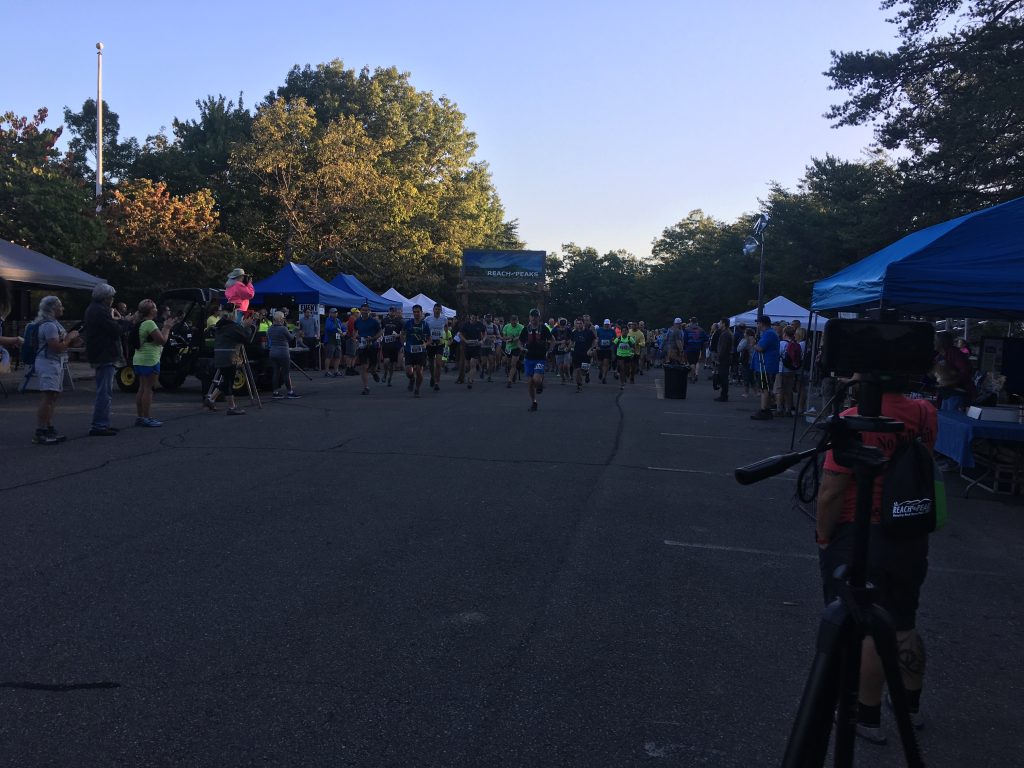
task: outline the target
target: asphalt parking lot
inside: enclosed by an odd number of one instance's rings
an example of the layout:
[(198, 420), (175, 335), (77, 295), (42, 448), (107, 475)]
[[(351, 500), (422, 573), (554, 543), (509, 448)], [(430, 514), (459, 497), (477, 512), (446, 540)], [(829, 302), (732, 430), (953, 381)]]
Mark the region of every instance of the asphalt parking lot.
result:
[[(0, 573), (5, 621), (0, 640), (0, 737), (6, 765), (665, 766), (743, 766), (779, 764), (812, 656), (821, 604), (812, 521), (794, 506), (794, 472), (746, 488), (734, 483), (733, 467), (789, 449), (792, 421), (751, 422), (751, 401), (714, 402), (708, 381), (691, 386), (687, 400), (662, 400), (658, 370), (625, 389), (591, 382), (582, 394), (550, 382), (532, 414), (524, 386), (480, 383), (470, 391), (445, 378), (441, 392), (415, 399), (397, 382), (360, 397), (358, 379), (296, 381), (302, 400), (270, 403), (237, 419), (201, 410), (197, 388), (157, 394), (152, 415), (165, 420), (163, 429), (133, 428), (133, 397), (115, 394), (115, 425), (129, 427), (115, 438), (87, 438), (91, 381), (61, 398), (56, 423), (71, 439), (56, 447), (30, 445), (36, 395), (0, 399)], [(919, 621), (929, 653), (921, 742), (930, 766), (1019, 766), (1024, 506), (1019, 499), (976, 491), (961, 499), (962, 481), (950, 476), (950, 525), (935, 536)], [(858, 765), (902, 765), (891, 721), (889, 746), (858, 745)]]

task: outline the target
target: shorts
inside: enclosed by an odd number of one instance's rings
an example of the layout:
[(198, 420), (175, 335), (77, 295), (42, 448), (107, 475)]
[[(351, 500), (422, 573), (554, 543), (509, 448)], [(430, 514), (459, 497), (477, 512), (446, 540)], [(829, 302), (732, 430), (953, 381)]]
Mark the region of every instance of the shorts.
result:
[(414, 367), (418, 366), (421, 367), (425, 365), (427, 353), (423, 352), (417, 353), (405, 353), (405, 361), (406, 367)]
[(383, 345), (382, 350), (384, 359), (393, 363), (396, 363), (398, 359), (400, 349), (401, 349), (400, 345)]
[(573, 353), (571, 357), (573, 366), (576, 367), (582, 367), (582, 365), (589, 363), (589, 356), (585, 353), (581, 354), (577, 353)]
[(692, 366), (698, 363), (700, 355), (700, 351), (699, 350), (695, 351), (686, 351), (685, 356), (688, 364)]
[(506, 351), (506, 354), (511, 357), (517, 357), (521, 356), (521, 349), (517, 347), (511, 348)]
[(160, 362), (153, 366), (133, 365), (134, 372), (139, 376), (147, 376), (155, 374), (159, 374), (160, 370)]
[(58, 392), (63, 392), (64, 367), (60, 362), (55, 360), (46, 359), (35, 362), (33, 370), (38, 379), (38, 389), (41, 391)]
[(524, 362), (524, 373), (527, 378), (537, 375), (543, 376), (545, 372), (545, 360), (532, 360), (528, 358)]
[(330, 342), (324, 344), (324, 355), (327, 360), (343, 357), (344, 341), (338, 343)]
[(371, 365), (375, 364), (378, 358), (378, 348), (374, 346), (368, 346), (358, 350), (357, 359), (358, 364), (363, 365), (361, 364)]
[(426, 354), (429, 359), (433, 359), (438, 356), (443, 354), (444, 346), (443, 344), (432, 344), (427, 346)]
[(597, 360), (611, 360), (611, 350), (599, 348), (597, 352)]
[(557, 353), (556, 356), (556, 364), (560, 366), (567, 366), (570, 364), (571, 354), (569, 353)]
[[(907, 539), (896, 539), (886, 534), (879, 523), (870, 525), (868, 579), (877, 586), (877, 601), (891, 616), (895, 631), (907, 631), (916, 627), (916, 612), (919, 604), (920, 590), (928, 572), (928, 535)], [(836, 597), (838, 586), (833, 574), (840, 565), (848, 565), (853, 548), (854, 526), (851, 522), (837, 526), (829, 545), (818, 553), (825, 603), (829, 603)]]
[(493, 347), (480, 347), (480, 355), (485, 358), (491, 356), (493, 356), (495, 351)]
[(345, 355), (349, 357), (355, 357), (357, 349), (355, 340), (351, 338), (346, 338), (343, 342), (344, 345), (343, 348)]
[(760, 389), (769, 392), (773, 391), (775, 380), (778, 374), (774, 373), (763, 374), (759, 371), (755, 371), (754, 374), (755, 381)]
[(464, 359), (468, 360), (480, 358), (481, 350), (480, 346), (472, 346), (468, 344), (464, 345)]

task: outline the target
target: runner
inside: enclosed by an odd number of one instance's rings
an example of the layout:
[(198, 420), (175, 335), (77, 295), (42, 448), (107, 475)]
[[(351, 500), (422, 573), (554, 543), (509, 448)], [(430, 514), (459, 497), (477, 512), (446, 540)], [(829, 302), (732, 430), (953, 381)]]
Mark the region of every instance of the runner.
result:
[(324, 324), (323, 337), (325, 366), (324, 377), (337, 377), (341, 375), (347, 332), (345, 324), (338, 318), (338, 309), (330, 308), (327, 319)]
[(566, 384), (571, 378), (570, 364), (571, 360), (572, 329), (568, 327), (566, 318), (560, 317), (552, 331), (552, 335), (555, 343), (555, 361), (562, 386)]
[(423, 318), (422, 307), (418, 304), (413, 306), (413, 318), (405, 323), (402, 335), (406, 368), (406, 374), (409, 380), (408, 389), (414, 393), (414, 397), (420, 397), (420, 390), (423, 380), (423, 369), (426, 358), (427, 345), (431, 340), (431, 329), (427, 321)]
[(521, 353), (519, 339), (524, 327), (519, 321), (518, 316), (514, 314), (510, 316), (510, 322), (504, 326), (502, 331), (506, 344), (506, 360), (507, 388), (511, 388), (513, 382), (518, 375), (519, 361)]
[(470, 313), (469, 320), (461, 327), (460, 332), (464, 358), (467, 389), (472, 389), (474, 378), (474, 371), (481, 371), (480, 361), (482, 341), (485, 335), (485, 324), (481, 322), (476, 314)]
[(528, 390), (531, 401), (530, 411), (538, 410), (537, 396), (543, 391), (543, 378), (545, 370), (545, 358), (554, 345), (551, 333), (546, 326), (541, 324), (540, 313), (538, 309), (531, 309), (528, 325), (521, 331), (519, 339), (525, 350), (524, 374), (528, 383)]
[(638, 372), (643, 376), (643, 365), (645, 357), (646, 343), (646, 334), (642, 328), (637, 328), (638, 324), (631, 321), (628, 325), (628, 335), (634, 339), (634, 357), (632, 363), (630, 375), (631, 383), (634, 383), (635, 376)]
[(486, 372), (487, 383), (492, 383), (492, 374), (496, 364), (495, 345), (499, 341), (500, 333), (499, 327), (495, 323), (491, 314), (484, 314), (484, 335), (481, 344), (481, 380)]
[(404, 326), (401, 314), (401, 308), (397, 306), (391, 306), (382, 323), (383, 334), (382, 339), (382, 352), (384, 360), (384, 377), (388, 387), (392, 386), (392, 379), (394, 371), (397, 366), (399, 354), (402, 348), (401, 335)]
[(427, 358), (430, 374), (430, 387), (439, 392), (439, 383), (445, 348), (445, 341), (447, 321), (442, 314), (442, 305), (438, 303), (434, 305), (432, 315), (425, 320), (430, 333), (430, 338), (427, 350)]
[(627, 379), (631, 379), (631, 374), (635, 352), (635, 339), (627, 333), (623, 333), (614, 341), (616, 359), (618, 366), (618, 376), (620, 383), (620, 390), (624, 388)]
[(605, 384), (612, 357), (612, 348), (616, 338), (616, 333), (612, 327), (610, 319), (605, 318), (602, 327), (595, 332), (598, 340), (597, 347), (597, 357), (600, 367), (600, 373), (599, 377), (602, 384)]
[(590, 355), (597, 345), (597, 337), (594, 331), (581, 319), (577, 318), (571, 335), (572, 345), (572, 362), (575, 369), (575, 380), (577, 388), (577, 393), (582, 392), (584, 376), (589, 380)]
[[(373, 365), (379, 351), (378, 342), (382, 335), (381, 323), (376, 319), (370, 316), (370, 309), (368, 304), (364, 304), (360, 309), (360, 317), (355, 321), (354, 326), (357, 337), (357, 360), (363, 387), (361, 395), (369, 395), (368, 380), (368, 372)], [(380, 381), (379, 375), (373, 370), (372, 375), (376, 383)]]

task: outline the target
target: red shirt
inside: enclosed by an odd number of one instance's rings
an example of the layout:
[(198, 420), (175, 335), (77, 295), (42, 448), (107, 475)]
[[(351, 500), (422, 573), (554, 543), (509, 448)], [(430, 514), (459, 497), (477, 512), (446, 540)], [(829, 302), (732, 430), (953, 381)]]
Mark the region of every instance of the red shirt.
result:
[[(881, 415), (902, 421), (906, 426), (902, 433), (865, 432), (861, 434), (863, 444), (880, 447), (887, 457), (891, 457), (899, 441), (920, 437), (929, 450), (933, 449), (937, 433), (937, 412), (930, 402), (923, 400), (913, 400), (896, 393), (883, 393)], [(850, 482), (845, 493), (839, 523), (853, 522), (855, 518), (856, 502), (856, 482)], [(883, 479), (880, 475), (875, 481), (872, 508), (872, 522), (879, 522)], [(853, 475), (853, 470), (836, 463), (831, 449), (825, 455), (824, 470)], [(842, 416), (858, 414), (857, 407), (842, 411)]]

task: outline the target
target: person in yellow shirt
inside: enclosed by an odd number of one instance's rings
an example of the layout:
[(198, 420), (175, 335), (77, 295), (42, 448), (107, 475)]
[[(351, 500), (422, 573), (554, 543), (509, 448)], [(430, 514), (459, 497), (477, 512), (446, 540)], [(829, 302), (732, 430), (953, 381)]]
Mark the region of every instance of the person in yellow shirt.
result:
[(627, 335), (634, 339), (634, 355), (631, 372), (631, 382), (635, 376), (638, 370), (642, 376), (644, 363), (646, 356), (646, 335), (644, 330), (640, 329), (635, 321), (628, 324)]

